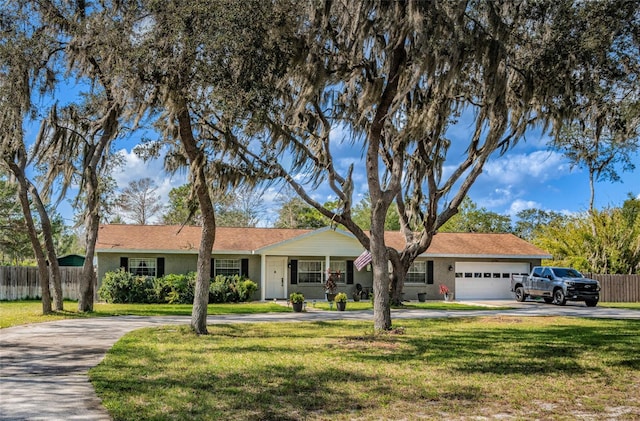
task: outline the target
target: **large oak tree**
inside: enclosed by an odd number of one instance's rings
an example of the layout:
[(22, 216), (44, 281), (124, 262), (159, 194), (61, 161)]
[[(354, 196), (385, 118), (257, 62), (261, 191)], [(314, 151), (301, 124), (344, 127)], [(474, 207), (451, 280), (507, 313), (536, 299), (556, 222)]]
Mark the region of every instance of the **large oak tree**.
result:
[[(490, 156), (502, 153), (524, 137), (526, 131), (535, 126), (557, 130), (563, 121), (571, 119), (579, 106), (602, 97), (600, 89), (615, 89), (615, 80), (638, 80), (638, 5), (628, 1), (580, 2), (567, 0), (534, 2), (498, 2), (491, 0), (473, 0), (461, 2), (379, 1), (357, 2), (308, 2), (301, 5), (296, 53), (289, 76), (279, 84), (279, 111), (271, 116), (271, 124), (265, 135), (270, 147), (258, 153), (266, 167), (287, 181), (306, 202), (351, 231), (373, 258), (375, 329), (390, 329), (390, 285), (397, 302), (406, 273), (413, 260), (428, 248), (437, 230), (456, 212)], [(370, 232), (365, 232), (352, 218), (353, 190), (353, 166), (341, 167), (337, 148), (342, 142), (362, 149), (363, 159), (355, 164), (365, 168), (372, 209)], [(384, 235), (385, 217), (393, 202), (398, 208), (405, 245), (400, 251), (387, 246)], [(313, 199), (311, 192), (322, 182), (330, 186), (342, 204), (335, 213)], [(473, 122), (455, 136), (448, 130), (460, 120)], [(278, 159), (285, 150), (293, 154), (292, 166)], [(386, 262), (391, 261), (396, 281), (391, 285)], [(346, 134), (341, 140), (332, 137), (341, 132)], [(307, 178), (297, 176), (302, 170)]]

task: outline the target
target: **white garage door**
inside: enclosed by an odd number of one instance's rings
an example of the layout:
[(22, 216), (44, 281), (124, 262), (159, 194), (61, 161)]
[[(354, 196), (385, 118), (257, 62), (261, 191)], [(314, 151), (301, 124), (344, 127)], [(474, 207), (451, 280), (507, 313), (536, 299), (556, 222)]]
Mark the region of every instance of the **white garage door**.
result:
[(513, 299), (513, 294), (510, 290), (510, 280), (512, 274), (529, 274), (529, 263), (461, 262), (456, 262), (455, 269), (455, 299)]

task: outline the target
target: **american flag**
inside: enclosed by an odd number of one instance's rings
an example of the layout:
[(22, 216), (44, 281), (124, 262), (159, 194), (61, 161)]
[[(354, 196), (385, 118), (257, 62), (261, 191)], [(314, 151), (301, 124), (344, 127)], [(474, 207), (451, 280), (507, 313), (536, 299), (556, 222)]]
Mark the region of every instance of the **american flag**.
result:
[(359, 271), (372, 261), (372, 257), (370, 252), (366, 250), (354, 261), (354, 265), (358, 271)]

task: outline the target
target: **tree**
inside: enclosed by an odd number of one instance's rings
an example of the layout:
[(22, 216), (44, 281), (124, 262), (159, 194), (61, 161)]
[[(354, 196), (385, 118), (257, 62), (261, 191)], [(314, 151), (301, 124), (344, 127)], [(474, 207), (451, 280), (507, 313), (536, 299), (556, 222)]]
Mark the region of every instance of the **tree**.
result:
[(594, 211), (595, 191), (595, 183), (602, 181), (620, 182), (620, 177), (614, 165), (621, 164), (623, 171), (632, 171), (635, 167), (632, 161), (632, 157), (640, 146), (639, 133), (640, 116), (637, 111), (632, 114), (635, 121), (625, 121), (619, 116), (608, 121), (600, 113), (610, 111), (607, 104), (604, 111), (600, 111), (597, 116), (591, 116), (590, 120), (574, 122), (564, 126), (554, 140), (553, 147), (563, 152), (572, 166), (584, 168), (588, 171), (590, 193), (589, 200), (589, 210)]
[[(372, 255), (374, 286), (374, 328), (391, 329), (388, 260), (394, 269), (393, 300), (398, 302), (406, 273), (414, 259), (428, 248), (436, 231), (457, 212), (490, 155), (506, 151), (534, 125), (557, 129), (560, 121), (570, 119), (577, 105), (597, 95), (595, 86), (612, 89), (615, 81), (631, 82), (637, 80), (638, 9), (626, 1), (596, 2), (555, 1), (530, 3), (475, 0), (468, 2), (346, 2), (306, 3), (301, 9), (296, 47), (289, 74), (274, 88), (279, 88), (278, 111), (271, 114), (267, 130), (268, 148), (254, 153), (271, 173), (286, 180), (304, 200), (328, 218), (346, 227)], [(366, 233), (352, 218), (353, 166), (340, 167), (333, 150), (339, 140), (330, 137), (338, 129), (349, 134), (344, 141), (361, 145), (372, 207), (370, 233)], [(396, 202), (406, 246), (400, 251), (385, 244), (384, 228), (389, 207)], [(340, 201), (340, 208), (332, 213), (309, 194), (321, 182), (330, 186)], [(448, 128), (462, 117), (474, 120), (468, 139), (451, 142)], [(287, 167), (277, 159), (286, 150), (292, 153), (292, 164)], [(449, 171), (442, 171), (446, 161)], [(306, 177), (297, 176), (302, 169)]]
[[(37, 263), (41, 290), (43, 313), (46, 314), (52, 311), (49, 281), (49, 273), (53, 275), (54, 303), (56, 310), (63, 310), (60, 275), (53, 245), (51, 225), (43, 201), (37, 188), (26, 176), (28, 157), (23, 128), (24, 121), (34, 109), (31, 97), (37, 88), (42, 93), (49, 92), (53, 85), (50, 62), (42, 57), (50, 57), (55, 54), (56, 44), (37, 20), (33, 21), (20, 4), (14, 4), (5, 10), (1, 20), (0, 67), (2, 74), (0, 81), (0, 157), (3, 169), (11, 173), (12, 179), (17, 184), (17, 195), (24, 217), (24, 221)], [(41, 243), (38, 235), (35, 218), (31, 210), (31, 202), (36, 207), (45, 241), (45, 248)], [(51, 271), (46, 263), (49, 257)]]
[[(640, 218), (637, 211), (640, 207), (638, 199), (630, 198), (621, 207), (597, 210), (554, 221), (548, 225), (542, 225), (531, 242), (550, 252), (553, 256), (553, 264), (574, 267), (582, 271), (594, 273), (629, 274), (637, 273), (640, 269)], [(598, 234), (593, 236), (592, 226), (596, 227)]]
[(552, 224), (556, 224), (563, 220), (564, 216), (558, 212), (541, 210), (542, 209), (525, 209), (515, 214), (518, 219), (514, 228), (514, 233), (525, 240), (530, 241), (534, 238), (539, 230), (543, 227)]
[(124, 188), (118, 198), (117, 206), (123, 213), (126, 218), (136, 224), (145, 225), (149, 223), (151, 219), (163, 209), (163, 205), (160, 201), (160, 196), (156, 194), (157, 187), (152, 179), (146, 177), (141, 179), (131, 181), (128, 186)]
[(202, 225), (200, 212), (197, 201), (189, 195), (193, 188), (188, 184), (186, 184), (172, 189), (169, 193), (169, 202), (161, 219), (162, 223), (168, 225)]
[(217, 214), (217, 225), (225, 227), (255, 227), (258, 223), (260, 218), (264, 213), (266, 209), (262, 199), (264, 192), (249, 185), (241, 185), (233, 189), (216, 195), (215, 209)]
[(277, 228), (306, 229), (314, 229), (328, 226), (330, 221), (318, 211), (314, 207), (310, 206), (300, 198), (286, 195), (280, 195), (277, 200), (280, 207), (278, 214), (278, 218), (274, 225)]
[[(370, 229), (372, 212), (370, 196), (367, 194), (364, 198), (353, 207), (353, 221), (364, 230)], [(385, 230), (392, 231), (400, 231), (400, 221), (396, 205), (389, 206), (385, 220)]]
[[(214, 206), (216, 214), (216, 225), (234, 227), (255, 227), (266, 210), (262, 200), (263, 192), (248, 186), (240, 186), (228, 192), (210, 192), (215, 199)], [(161, 218), (163, 224), (174, 225), (202, 225), (198, 204), (189, 198), (191, 187), (187, 184), (173, 189), (169, 193), (169, 202), (164, 213)]]
[(507, 215), (501, 215), (483, 208), (478, 208), (476, 203), (472, 201), (469, 197), (466, 197), (460, 205), (459, 212), (440, 227), (439, 232), (468, 232), (491, 233), (507, 233), (512, 231), (511, 224), (511, 218)]
[(32, 255), (27, 229), (20, 205), (16, 201), (17, 193), (17, 189), (15, 185), (9, 183), (0, 177), (0, 264), (12, 263), (15, 264)]
[[(197, 200), (202, 220), (202, 232), (198, 255), (196, 283), (191, 323), (192, 329), (199, 334), (207, 334), (206, 323), (211, 254), (215, 238), (216, 221), (214, 203), (210, 188), (214, 183), (219, 188), (233, 188), (244, 182), (252, 184), (260, 175), (253, 172), (245, 154), (237, 153), (239, 140), (236, 134), (241, 127), (246, 129), (247, 118), (266, 101), (273, 85), (270, 79), (281, 73), (280, 46), (273, 38), (274, 27), (283, 23), (276, 3), (254, 0), (249, 2), (225, 1), (214, 2), (198, 1), (178, 1), (169, 3), (146, 1), (140, 2), (141, 8), (133, 20), (123, 19), (134, 24), (127, 33), (131, 37), (130, 50), (125, 56), (128, 61), (126, 80), (136, 80), (140, 88), (129, 92), (131, 100), (138, 103), (142, 113), (161, 111), (160, 115), (154, 115), (156, 125), (161, 133), (161, 141), (169, 150), (165, 158), (165, 167), (170, 171), (189, 168), (190, 196)], [(146, 25), (136, 24), (143, 19)]]
[(69, 187), (76, 182), (79, 187), (78, 201), (82, 196), (83, 217), (86, 248), (85, 259), (79, 293), (78, 310), (82, 312), (93, 310), (95, 275), (93, 263), (100, 220), (101, 188), (100, 179), (110, 168), (109, 158), (112, 144), (120, 133), (121, 119), (125, 118), (125, 105), (126, 80), (117, 78), (117, 70), (123, 67), (123, 51), (131, 41), (129, 32), (123, 29), (129, 22), (116, 18), (119, 7), (100, 7), (80, 1), (69, 8), (65, 1), (43, 0), (34, 11), (43, 23), (43, 32), (59, 42), (58, 51), (63, 53), (68, 66), (80, 82), (86, 82), (88, 90), (82, 93), (82, 103), (71, 103), (61, 107), (54, 105), (43, 123), (38, 140), (34, 146), (35, 163), (45, 168), (43, 191), (51, 191), (57, 183), (60, 188), (60, 196), (64, 197)]

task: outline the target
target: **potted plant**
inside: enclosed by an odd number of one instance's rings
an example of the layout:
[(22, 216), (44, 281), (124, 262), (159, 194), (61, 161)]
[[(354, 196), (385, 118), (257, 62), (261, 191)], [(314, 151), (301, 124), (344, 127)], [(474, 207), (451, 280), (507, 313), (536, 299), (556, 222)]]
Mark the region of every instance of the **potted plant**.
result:
[(327, 278), (324, 285), (326, 297), (328, 302), (334, 301), (337, 290), (337, 283), (341, 276), (341, 272), (339, 270), (335, 273), (332, 273), (330, 267), (327, 270)]
[(305, 299), (303, 294), (296, 292), (294, 292), (290, 294), (289, 301), (291, 302), (294, 312), (302, 312), (303, 308), (304, 301)]
[(345, 293), (341, 292), (335, 295), (335, 300), (338, 311), (345, 311), (346, 307), (347, 300), (347, 296)]
[(352, 293), (352, 297), (354, 302), (359, 302), (361, 299), (364, 292), (361, 284), (359, 283), (357, 283), (354, 288)]
[(453, 296), (449, 289), (446, 285), (442, 284), (440, 284), (439, 289), (440, 295), (441, 293), (444, 297), (444, 300), (447, 301), (451, 301), (453, 297)]
[(423, 292), (418, 292), (417, 297), (418, 295), (418, 301), (420, 302), (424, 302), (426, 301), (426, 297), (427, 295), (426, 291), (421, 291)]

